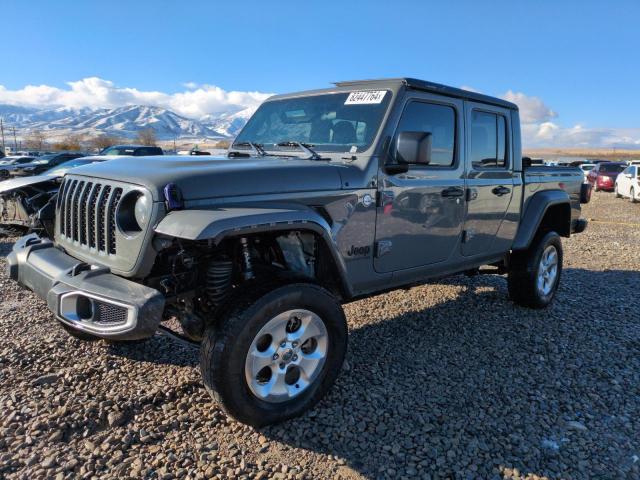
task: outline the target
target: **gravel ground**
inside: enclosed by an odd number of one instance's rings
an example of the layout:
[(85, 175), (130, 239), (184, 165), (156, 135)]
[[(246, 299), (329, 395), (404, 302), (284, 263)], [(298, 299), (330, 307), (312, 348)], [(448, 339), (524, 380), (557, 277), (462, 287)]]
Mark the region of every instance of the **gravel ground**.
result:
[[(0, 478), (96, 478), (100, 477), (197, 478), (553, 478), (640, 478), (640, 206), (614, 199), (612, 194), (596, 193), (584, 216), (607, 223), (593, 222), (586, 232), (565, 242), (565, 273), (554, 306), (541, 312), (515, 307), (507, 298), (505, 279), (497, 276), (459, 277), (350, 303), (346, 308), (351, 333), (347, 365), (331, 394), (304, 417), (258, 431), (228, 419), (209, 398), (200, 382), (197, 351), (160, 335), (142, 344), (115, 346), (104, 342), (86, 343), (70, 338), (54, 324), (44, 302), (2, 277), (0, 287)], [(0, 243), (2, 269), (11, 242)]]

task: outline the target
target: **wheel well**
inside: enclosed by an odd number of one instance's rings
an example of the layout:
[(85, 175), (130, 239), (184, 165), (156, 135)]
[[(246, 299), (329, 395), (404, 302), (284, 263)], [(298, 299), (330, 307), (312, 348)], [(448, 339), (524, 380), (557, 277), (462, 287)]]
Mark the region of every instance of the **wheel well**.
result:
[(566, 237), (570, 237), (571, 225), (571, 206), (567, 203), (560, 203), (562, 204), (551, 205), (546, 211), (538, 227), (538, 233), (550, 231), (555, 231), (560, 235)]
[(346, 298), (348, 294), (343, 283), (343, 279), (332, 253), (331, 248), (323, 237), (314, 231), (302, 229), (293, 229), (271, 232), (264, 232), (251, 235), (230, 237), (226, 238), (221, 244), (231, 245), (235, 246), (240, 245), (241, 238), (245, 238), (250, 246), (251, 257), (257, 261), (264, 260), (265, 248), (276, 251), (277, 261), (271, 263), (285, 271), (311, 280), (327, 289), (339, 298)]

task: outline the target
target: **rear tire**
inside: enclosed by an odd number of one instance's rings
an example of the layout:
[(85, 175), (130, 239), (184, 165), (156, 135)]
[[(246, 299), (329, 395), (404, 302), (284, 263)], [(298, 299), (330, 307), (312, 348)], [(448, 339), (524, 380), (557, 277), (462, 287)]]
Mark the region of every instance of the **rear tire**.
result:
[[(204, 383), (208, 391), (227, 413), (239, 421), (257, 427), (278, 423), (301, 414), (316, 404), (326, 393), (339, 375), (347, 347), (347, 325), (341, 305), (333, 295), (322, 287), (308, 283), (264, 284), (232, 296), (222, 309), (217, 325), (211, 325), (206, 328), (200, 351), (200, 367)], [(314, 340), (305, 340), (306, 336), (315, 335)]]
[(516, 303), (524, 307), (539, 309), (548, 306), (554, 298), (559, 284), (562, 271), (563, 254), (561, 239), (556, 232), (552, 231), (538, 234), (527, 251), (515, 251), (511, 254), (508, 276), (508, 288), (510, 298)]

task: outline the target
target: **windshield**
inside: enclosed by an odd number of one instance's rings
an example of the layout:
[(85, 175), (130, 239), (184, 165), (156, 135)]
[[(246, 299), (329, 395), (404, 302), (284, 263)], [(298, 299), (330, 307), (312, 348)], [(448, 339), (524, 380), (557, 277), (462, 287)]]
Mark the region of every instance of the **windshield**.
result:
[(59, 166), (54, 167), (46, 171), (46, 175), (63, 175), (67, 171), (72, 168), (88, 164), (94, 162), (86, 160), (73, 160), (65, 162)]
[(125, 156), (129, 156), (134, 155), (135, 149), (130, 147), (110, 147), (100, 153), (103, 155), (116, 156), (120, 155)]
[(626, 165), (619, 164), (615, 164), (603, 163), (601, 164), (600, 165), (600, 172), (613, 173), (619, 173), (626, 168)]
[(38, 158), (31, 163), (38, 164), (47, 164), (58, 155), (52, 154), (54, 155), (44, 155)]
[(266, 150), (274, 149), (279, 150), (278, 144), (298, 142), (311, 147), (316, 151), (335, 152), (362, 152), (370, 146), (380, 126), (383, 117), (391, 98), (391, 92), (384, 91), (374, 91), (327, 94), (271, 101), (266, 102), (261, 105), (235, 140), (234, 146), (249, 142), (262, 146)]

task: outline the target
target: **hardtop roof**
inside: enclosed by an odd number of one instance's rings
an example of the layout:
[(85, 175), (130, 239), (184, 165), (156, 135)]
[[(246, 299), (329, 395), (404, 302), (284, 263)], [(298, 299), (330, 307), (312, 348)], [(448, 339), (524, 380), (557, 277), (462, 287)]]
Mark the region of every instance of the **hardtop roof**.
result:
[[(362, 87), (363, 89), (382, 88), (390, 88), (394, 90), (404, 87), (472, 101), (493, 105), (514, 110), (518, 110), (518, 106), (511, 102), (499, 98), (436, 83), (412, 78), (391, 78), (387, 79), (376, 79), (347, 81), (335, 82), (334, 85), (340, 89), (350, 89)], [(329, 88), (277, 95), (270, 98), (273, 99), (278, 99), (303, 95), (308, 94), (318, 94), (331, 92), (337, 90)]]

